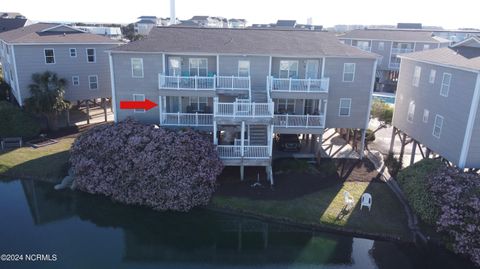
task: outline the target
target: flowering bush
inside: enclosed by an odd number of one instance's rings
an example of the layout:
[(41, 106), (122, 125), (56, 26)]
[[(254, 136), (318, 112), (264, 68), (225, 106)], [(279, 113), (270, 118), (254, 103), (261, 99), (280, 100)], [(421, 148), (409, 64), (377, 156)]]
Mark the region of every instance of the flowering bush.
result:
[(75, 179), (74, 188), (93, 194), (103, 194), (118, 202), (135, 205), (145, 205), (158, 210), (164, 210), (187, 211), (198, 205), (206, 205), (215, 189), (217, 177), (223, 169), (222, 164), (211, 141), (207, 136), (192, 130), (186, 130), (174, 131), (140, 124), (132, 120), (127, 120), (114, 125), (104, 125), (93, 128), (78, 137), (72, 146), (70, 159)]
[(456, 169), (443, 166), (429, 179), (430, 190), (434, 195), (435, 202), (441, 209), (440, 215), (437, 222), (437, 227), (438, 231), (445, 232), (449, 234), (453, 240), (453, 248), (455, 252), (465, 254), (471, 257), (472, 261), (480, 266), (480, 178), (478, 174), (470, 173), (465, 173)]

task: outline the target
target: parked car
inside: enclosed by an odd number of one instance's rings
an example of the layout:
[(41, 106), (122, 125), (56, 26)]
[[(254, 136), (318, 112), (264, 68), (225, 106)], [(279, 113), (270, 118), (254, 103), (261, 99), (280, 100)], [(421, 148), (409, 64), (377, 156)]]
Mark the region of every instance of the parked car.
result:
[(281, 134), (276, 136), (276, 141), (278, 146), (280, 150), (287, 151), (299, 151), (301, 148), (301, 144), (297, 134)]

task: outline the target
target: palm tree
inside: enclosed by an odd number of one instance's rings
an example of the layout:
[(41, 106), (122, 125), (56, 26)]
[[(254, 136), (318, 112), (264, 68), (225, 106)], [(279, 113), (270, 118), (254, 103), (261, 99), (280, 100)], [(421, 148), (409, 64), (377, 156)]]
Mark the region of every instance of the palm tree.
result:
[(57, 129), (57, 115), (70, 107), (70, 103), (64, 99), (65, 92), (66, 80), (62, 78), (58, 78), (57, 74), (49, 71), (42, 73), (36, 73), (32, 75), (32, 79), (33, 83), (28, 86), (32, 97), (25, 99), (26, 108), (32, 112), (39, 113), (45, 116), (47, 120), (48, 128), (53, 130)]

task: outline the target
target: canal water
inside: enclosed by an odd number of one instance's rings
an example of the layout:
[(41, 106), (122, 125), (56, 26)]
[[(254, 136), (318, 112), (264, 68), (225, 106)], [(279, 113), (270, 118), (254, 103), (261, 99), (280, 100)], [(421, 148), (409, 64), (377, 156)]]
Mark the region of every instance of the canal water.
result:
[[(474, 268), (468, 261), (441, 249), (429, 248), (419, 248), (409, 244), (403, 244), (325, 233), (321, 233), (268, 223), (252, 219), (214, 213), (204, 210), (195, 210), (189, 213), (162, 213), (143, 208), (118, 205), (104, 198), (71, 191), (54, 191), (52, 185), (40, 182), (15, 180), (10, 182), (0, 182), (0, 254), (12, 254), (23, 255), (23, 261), (0, 261), (0, 268), (189, 268), (357, 268), (361, 269), (376, 268), (388, 269), (433, 268), (437, 269)], [(42, 254), (36, 261), (24, 261), (30, 254)]]

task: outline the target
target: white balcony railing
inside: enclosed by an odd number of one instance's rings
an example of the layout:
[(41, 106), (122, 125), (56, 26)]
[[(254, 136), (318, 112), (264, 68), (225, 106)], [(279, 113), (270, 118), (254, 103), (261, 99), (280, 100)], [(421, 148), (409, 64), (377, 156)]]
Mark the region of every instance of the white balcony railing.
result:
[(229, 117), (273, 117), (274, 105), (272, 101), (265, 103), (258, 103), (247, 101), (236, 101), (232, 103), (224, 103), (218, 102), (218, 98), (214, 98), (214, 116)]
[(400, 65), (400, 63), (396, 62), (391, 62), (393, 63), (389, 63), (389, 68), (392, 69), (399, 69)]
[(292, 115), (286, 114), (284, 115), (274, 115), (274, 119), (273, 123), (275, 127), (294, 128), (324, 128), (325, 124), (325, 119), (324, 115)]
[(274, 92), (276, 91), (287, 92), (304, 92), (323, 93), (321, 92), (327, 93), (329, 89), (329, 78), (313, 79), (304, 79), (282, 78), (273, 78), (272, 76), (270, 85), (271, 89), (270, 90)]
[(396, 54), (405, 53), (413, 52), (413, 49), (411, 48), (392, 48), (392, 54)]
[(226, 145), (217, 145), (217, 151), (219, 154), (220, 158), (225, 159), (242, 159), (240, 158), (249, 159), (265, 159), (270, 158), (270, 146), (248, 146)]
[(217, 76), (217, 89), (230, 90), (250, 90), (251, 84), (251, 80), (249, 76), (248, 77), (228, 76)]
[(165, 89), (169, 89), (186, 90), (184, 89), (193, 90), (216, 90), (216, 76), (211, 77), (193, 76), (168, 76), (163, 74), (159, 74), (159, 88)]
[(213, 126), (213, 114), (193, 113), (166, 113), (162, 112), (160, 115), (160, 125), (167, 126)]

